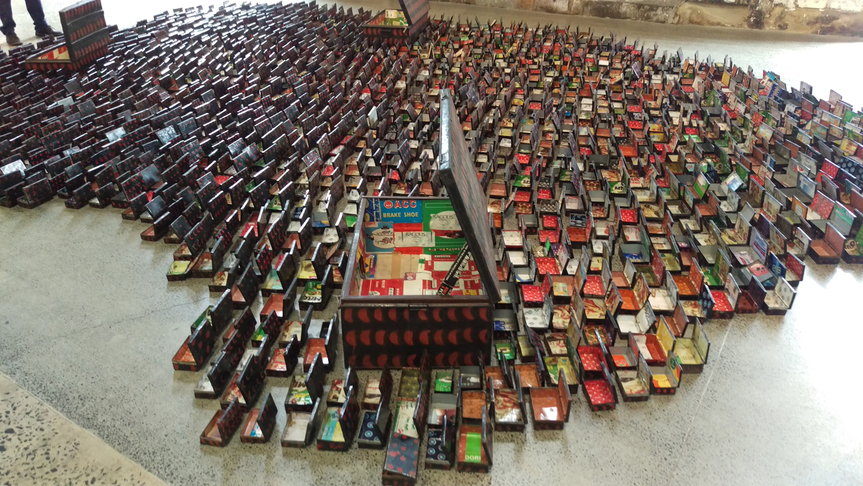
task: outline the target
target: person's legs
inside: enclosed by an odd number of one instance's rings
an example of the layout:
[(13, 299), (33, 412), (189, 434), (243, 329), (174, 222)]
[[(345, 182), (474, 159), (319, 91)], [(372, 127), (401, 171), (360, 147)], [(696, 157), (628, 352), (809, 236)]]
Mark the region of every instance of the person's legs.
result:
[(0, 22), (2, 22), (2, 27), (0, 27), (0, 32), (5, 35), (8, 35), (14, 33), (16, 25), (13, 18), (11, 4), (11, 0), (0, 0)]
[[(34, 23), (37, 32), (45, 29), (49, 26), (46, 21), (44, 12), (42, 7), (41, 0), (25, 0), (27, 9)], [(9, 0), (1, 0), (5, 2)]]
[(44, 12), (42, 7), (41, 0), (25, 0), (28, 11), (34, 23), (36, 35), (44, 38), (48, 36), (57, 37), (63, 36), (62, 32), (54, 30), (46, 21)]

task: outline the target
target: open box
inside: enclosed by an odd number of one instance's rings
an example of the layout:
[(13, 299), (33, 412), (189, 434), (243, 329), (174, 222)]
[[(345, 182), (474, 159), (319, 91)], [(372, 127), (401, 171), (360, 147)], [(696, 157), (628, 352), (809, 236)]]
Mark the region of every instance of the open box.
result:
[[(649, 400), (651, 376), (646, 362), (636, 349), (634, 350), (635, 362), (635, 366), (631, 368), (620, 368), (615, 370), (614, 376), (622, 395), (623, 402), (631, 402), (644, 401)], [(630, 347), (632, 350), (633, 343)]]
[[(800, 258), (792, 253), (787, 253), (783, 259), (772, 253), (768, 255), (768, 260), (766, 265), (775, 276), (785, 278), (789, 284), (795, 287), (801, 282), (805, 273), (805, 265)], [(846, 250), (847, 248), (850, 240), (846, 240)]]
[(762, 236), (766, 238), (770, 252), (774, 253), (780, 256), (784, 256), (787, 251), (787, 237), (779, 231), (776, 225), (765, 216), (761, 215), (755, 225), (755, 228)]
[(361, 432), (357, 442), (360, 448), (383, 448), (388, 435), (391, 416), (389, 405), (393, 382), (389, 368), (385, 366), (379, 377), (370, 377), (366, 383), (361, 404), (362, 414)]
[(418, 391), (414, 397), (399, 397), (396, 402), (396, 408), (392, 431), (390, 435), (385, 462), (382, 474), (382, 480), (384, 485), (409, 484), (415, 484), (417, 480), (420, 448), (420, 443), (425, 427), (426, 415), (428, 404), (428, 394), (424, 391), (425, 384), (420, 381)]
[(249, 414), (242, 428), (241, 441), (245, 443), (264, 443), (269, 441), (276, 424), (277, 408), (271, 394), (267, 394), (262, 407), (250, 410)]
[(505, 372), (507, 384), (514, 386), (495, 388), (491, 378), (488, 381), (488, 394), (490, 401), (495, 431), (511, 431), (520, 432), (524, 431), (526, 420), (524, 397), (518, 371)]
[(376, 410), (361, 410), (361, 418), (360, 432), (357, 441), (359, 448), (382, 449), (385, 445), (384, 440), (388, 437), (391, 415), (388, 404), (380, 402)]
[(385, 366), (382, 371), (379, 377), (371, 377), (367, 380), (362, 399), (361, 406), (364, 410), (376, 410), (381, 403), (389, 404), (391, 394), (393, 385), (393, 379), (389, 367)]
[[(844, 262), (855, 264), (863, 263), (863, 195), (857, 190), (852, 190), (849, 195), (851, 207), (855, 216), (852, 224), (847, 232), (841, 257)], [(796, 282), (792, 282), (789, 278), (789, 283), (796, 286)]]
[(426, 457), (424, 462), (426, 468), (446, 470), (450, 470), (455, 462), (455, 438), (457, 421), (456, 417), (458, 412), (460, 397), (459, 393), (443, 392), (435, 392), (430, 395), (429, 411), (427, 420), (428, 432)]
[(217, 410), (200, 437), (201, 444), (219, 447), (225, 447), (230, 441), (235, 432), (240, 426), (242, 419), (242, 411), (236, 399), (224, 410)]
[(534, 387), (530, 389), (531, 404), (534, 430), (562, 430), (565, 422), (568, 422), (569, 418), (572, 396), (566, 381), (565, 375), (560, 374), (557, 387)]
[(462, 472), (475, 472), (488, 473), (493, 463), (493, 435), (494, 431), (492, 423), (488, 416), (487, 406), (482, 406), (480, 412), (481, 418), (477, 424), (468, 424), (462, 423), (458, 432), (457, 461), (457, 471)]
[(363, 35), (370, 39), (379, 39), (388, 44), (393, 45), (401, 43), (412, 44), (429, 24), (429, 5), (428, 0), (398, 0), (402, 10), (386, 9), (362, 25)]
[(635, 334), (630, 334), (629, 339), (630, 345), (634, 345), (639, 351), (640, 356), (651, 366), (656, 366), (665, 362), (669, 353), (673, 350), (675, 342), (675, 338), (664, 316), (657, 322), (655, 333)]
[(267, 365), (265, 372), (267, 376), (287, 378), (291, 377), (298, 361), (300, 349), (302, 345), (296, 336), (292, 335), (289, 344), (284, 348), (277, 348)]
[(217, 333), (207, 319), (205, 322), (194, 330), (181, 347), (173, 358), (173, 366), (175, 370), (198, 371), (204, 364), (207, 359), (210, 355), (216, 342)]
[(702, 282), (706, 283), (710, 288), (719, 288), (723, 286), (725, 277), (730, 274), (731, 260), (724, 250), (720, 247), (717, 251), (714, 263), (712, 266), (702, 270), (703, 280), (699, 280), (697, 276), (693, 278), (690, 270), (690, 277), (694, 283), (699, 284), (695, 287), (695, 297), (700, 290)]
[[(639, 401), (647, 399), (647, 385), (648, 381), (645, 376), (640, 376), (640, 361), (643, 361), (636, 340), (632, 338), (632, 334), (627, 334), (628, 343), (624, 346), (606, 346), (602, 342), (599, 346), (608, 365), (608, 370), (612, 372), (624, 396), (624, 401)], [(643, 369), (646, 371), (646, 364)]]
[(749, 234), (751, 230), (751, 225), (750, 223), (754, 216), (754, 209), (747, 203), (741, 212), (736, 215), (733, 227), (725, 228), (721, 229), (713, 222), (708, 226), (713, 233), (720, 235), (723, 242), (728, 245), (738, 245), (745, 244), (749, 239)]
[(280, 440), (282, 447), (287, 447), (302, 448), (308, 446), (315, 436), (317, 427), (317, 418), (318, 412), (322, 399), (319, 397), (315, 399), (314, 404), (310, 410), (286, 409), (286, 422), (284, 430)]
[(340, 405), (327, 407), (321, 427), (317, 442), (317, 449), (346, 452), (350, 449), (355, 437), (358, 425), (359, 406), (357, 397), (358, 391), (356, 386), (350, 385), (345, 393), (344, 402)]
[(766, 315), (784, 315), (792, 307), (796, 292), (792, 286), (783, 278), (780, 277), (773, 288), (766, 293), (763, 303), (763, 308)]
[(626, 339), (626, 336), (631, 333), (646, 333), (656, 322), (656, 316), (653, 312), (653, 308), (649, 302), (636, 315), (628, 314), (623, 314), (616, 317), (615, 322), (617, 325), (617, 339)]
[(267, 339), (267, 346), (268, 348), (278, 341), (279, 338), (282, 331), (282, 321), (280, 317), (278, 317), (275, 310), (270, 310), (268, 314), (262, 317), (260, 322), (252, 336), (251, 341), (251, 345), (259, 347), (265, 338)]
[(490, 344), (493, 330), (493, 304), (501, 299), (485, 195), (477, 180), (472, 158), (468, 152), (449, 92), (442, 89), (440, 174), (450, 198), (409, 198), (365, 197), (360, 204), (363, 224), (355, 232), (343, 285), (340, 304), (346, 365), (361, 369), (380, 368), (387, 364), (395, 368), (414, 365), (425, 350), (433, 357), (437, 366), (475, 365), (475, 354)]
[(572, 212), (569, 217), (566, 230), (568, 238), (573, 246), (578, 245), (582, 245), (588, 243), (592, 234), (594, 221), (592, 213)]
[(337, 351), (337, 347), (336, 342), (338, 338), (337, 334), (339, 329), (338, 316), (337, 314), (330, 321), (326, 322), (320, 320), (312, 319), (307, 330), (307, 343), (303, 360), (303, 370), (307, 372), (319, 353), (320, 353), (325, 374), (333, 369)]
[(210, 399), (214, 399), (220, 396), (232, 378), (234, 368), (240, 360), (242, 351), (236, 347), (228, 347), (226, 346), (208, 369), (205, 370), (204, 376), (200, 379), (195, 388), (194, 393), (195, 398)]
[[(348, 368), (345, 373), (345, 377), (333, 379), (328, 393), (327, 394), (326, 403), (328, 407), (339, 407), (347, 401), (347, 390), (350, 388), (358, 388), (359, 383), (356, 371), (351, 368)], [(359, 394), (358, 390), (355, 394)]]
[(670, 353), (666, 362), (663, 366), (650, 366), (648, 369), (651, 378), (650, 385), (650, 394), (655, 395), (668, 394), (675, 394), (680, 384), (682, 370), (680, 362), (673, 352)]
[[(757, 277), (763, 282), (770, 277), (769, 273), (763, 265), (767, 258), (769, 250), (769, 246), (767, 240), (757, 231), (751, 231), (748, 237), (748, 242), (727, 247), (723, 241), (718, 242), (720, 247), (724, 250), (726, 255), (729, 255), (730, 264), (735, 267), (746, 267)], [(722, 282), (718, 282), (720, 287)]]
[(712, 315), (717, 318), (724, 319), (728, 319), (732, 318), (737, 310), (737, 306), (740, 296), (740, 288), (734, 276), (730, 272), (723, 275), (722, 280), (725, 286), (721, 289), (715, 289), (710, 291), (712, 295), (714, 303), (712, 311)]
[(488, 407), (489, 394), (487, 395), (485, 386), (478, 389), (464, 389), (460, 385), (458, 395), (460, 402), (460, 406), (458, 407), (459, 415), (459, 420), (461, 424), (477, 424), (483, 420), (482, 411)]
[(809, 245), (808, 256), (814, 260), (817, 264), (835, 264), (839, 263), (843, 251), (844, 251), (846, 239), (842, 235), (830, 222), (826, 223), (823, 238), (817, 239), (813, 239)]
[(246, 349), (244, 355), (250, 355), (245, 365), (240, 365), (240, 371), (234, 377), (220, 398), (221, 407), (224, 408), (236, 398), (241, 408), (244, 412), (249, 410), (257, 399), (263, 389), (265, 378), (265, 368), (269, 353), (268, 338), (266, 336), (256, 350)]
[(763, 284), (756, 278), (745, 268), (741, 268), (732, 270), (732, 275), (739, 284), (740, 292), (737, 303), (737, 313), (742, 314), (756, 313), (761, 307), (767, 292)]
[(655, 287), (650, 290), (650, 296), (648, 300), (653, 311), (659, 314), (672, 314), (680, 301), (677, 285), (671, 273), (666, 270), (665, 273), (664, 284)]
[(101, 57), (108, 54), (108, 46), (112, 32), (116, 31), (116, 26), (107, 26), (102, 8), (101, 0), (87, 0), (62, 9), (59, 13), (65, 42), (52, 46), (37, 53), (25, 61), (25, 68), (41, 71), (51, 71), (63, 69), (74, 71), (80, 70)]
[(702, 270), (696, 259), (693, 259), (689, 266), (689, 270), (687, 274), (673, 275), (672, 277), (678, 290), (678, 297), (684, 299), (691, 299), (697, 297), (701, 287), (704, 277)]
[[(414, 361), (426, 350), (434, 357), (441, 355), (449, 365), (473, 364), (472, 354), (491, 341), (493, 305), (498, 299), (486, 294), (487, 289), (498, 284), (496, 276), (490, 284), (479, 270), (479, 260), (469, 260), (461, 250), (467, 244), (472, 255), (478, 255), (468, 240), (466, 244), (449, 200), (440, 198), (363, 198), (360, 207), (366, 218), (363, 228), (355, 232), (351, 253), (355, 256), (347, 271), (340, 305), (343, 327), (346, 365), (364, 369), (382, 367), (387, 364), (394, 368), (415, 365)], [(438, 290), (444, 282), (452, 278), (462, 261), (467, 267), (453, 283), (449, 295), (438, 295)], [(438, 231), (447, 235), (437, 236), (434, 228), (445, 220), (451, 229)], [(386, 214), (413, 214), (405, 219), (385, 218)], [(391, 248), (374, 247), (376, 239), (378, 243)], [(394, 246), (405, 242), (414, 246)], [(398, 248), (405, 249), (405, 253), (396, 252)], [(407, 205), (407, 210), (395, 209)]]
[(324, 366), (319, 352), (315, 357), (313, 362), (305, 376), (301, 375), (294, 375), (291, 379), (291, 381), (285, 401), (285, 407), (286, 411), (309, 411), (318, 406), (318, 402), (324, 400), (323, 391), (325, 373)]
[(632, 289), (628, 289), (618, 290), (622, 299), (622, 303), (620, 309), (621, 314), (627, 314), (634, 315), (639, 313), (648, 303), (651, 292), (644, 274), (640, 273), (636, 278)]
[(624, 259), (624, 267), (623, 271), (612, 271), (612, 280), (619, 290), (622, 289), (630, 289), (636, 280), (636, 269), (631, 259)]
[(292, 340), (296, 340), (299, 347), (303, 347), (309, 338), (308, 334), (311, 327), (313, 310), (309, 308), (304, 314), (296, 312), (295, 303), (295, 292), (297, 281), (296, 278), (288, 288), (288, 292), (282, 297), (282, 314), (281, 318), (283, 322), (281, 332), (278, 338), (278, 345), (285, 348)]
[[(845, 241), (841, 257), (843, 261), (847, 263), (858, 264), (863, 263), (863, 225), (860, 225), (859, 228), (854, 228), (851, 232), (849, 236)], [(863, 221), (863, 217), (859, 216), (855, 220), (859, 222)], [(789, 270), (791, 269), (789, 265)]]
[[(582, 378), (582, 389), (591, 411), (614, 410), (618, 401), (617, 393), (606, 363), (601, 362), (601, 373), (590, 377), (586, 374), (583, 367)], [(563, 374), (561, 378), (563, 381)]]
[(795, 213), (799, 209), (801, 214), (797, 215), (809, 223), (810, 235), (813, 239), (819, 239), (824, 236), (826, 229), (825, 225), (829, 222), (835, 223), (835, 219), (833, 216), (833, 211), (837, 204), (834, 200), (827, 196), (821, 191), (817, 191), (814, 198), (808, 207), (800, 209), (795, 206)]
[(706, 333), (699, 319), (694, 319), (694, 324), (688, 327), (686, 333), (682, 336), (677, 338), (675, 343), (673, 352), (679, 359), (682, 371), (688, 373), (700, 373), (707, 361), (710, 347), (710, 342)]
[[(570, 331), (574, 332), (578, 339), (578, 344), (577, 348), (572, 345), (572, 340), (569, 341), (570, 353), (578, 366), (579, 379), (583, 381), (584, 377), (593, 378), (601, 375), (603, 363), (607, 367), (605, 351), (607, 348), (597, 330), (586, 331), (586, 333), (582, 333), (577, 328)], [(585, 338), (593, 334), (593, 339), (587, 339)], [(571, 391), (575, 392), (574, 387)]]
[[(558, 382), (558, 377), (562, 372), (566, 377), (571, 393), (576, 393), (578, 386), (577, 371), (579, 368), (579, 359), (577, 349), (569, 335), (562, 333), (545, 334), (545, 342), (552, 345), (548, 353), (539, 350), (535, 351), (542, 355), (545, 380), (550, 386), (557, 386)], [(553, 348), (558, 348), (557, 352)], [(555, 336), (554, 338), (550, 339), (551, 336)]]

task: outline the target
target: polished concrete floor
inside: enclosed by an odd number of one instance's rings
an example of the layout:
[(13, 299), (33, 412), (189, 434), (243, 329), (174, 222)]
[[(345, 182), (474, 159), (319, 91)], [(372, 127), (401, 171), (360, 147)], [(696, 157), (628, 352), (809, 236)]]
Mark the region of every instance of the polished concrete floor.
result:
[[(34, 210), (0, 209), (0, 371), (28, 392), (0, 378), (0, 433), (9, 428), (33, 435), (28, 444), (0, 435), (0, 484), (80, 484), (85, 473), (101, 484), (132, 478), (133, 484), (156, 481), (135, 468), (135, 463), (171, 484), (379, 484), (384, 452), (356, 450), (347, 455), (311, 450), (283, 450), (276, 441), (262, 445), (242, 445), (237, 437), (225, 450), (199, 446), (198, 436), (219, 405), (191, 396), (198, 374), (172, 371), (170, 359), (188, 333), (188, 326), (211, 300), (204, 281), (169, 283), (164, 278), (174, 247), (140, 240), (143, 224), (123, 221), (116, 209), (69, 211), (56, 199)], [(863, 295), (863, 267), (818, 267), (811, 260), (792, 311), (785, 317), (741, 316), (729, 321), (712, 320), (706, 327), (713, 346), (703, 375), (685, 375), (677, 396), (655, 397), (643, 404), (623, 404), (614, 412), (590, 413), (580, 393), (575, 399), (572, 418), (563, 432), (496, 433), (492, 475), (476, 475), (420, 470), (422, 484), (683, 484), (863, 484), (863, 420), (856, 381), (857, 343), (863, 342), (859, 296)], [(861, 44), (844, 39), (670, 26), (434, 4), (432, 12), (483, 18), (523, 19), (531, 23), (574, 23), (660, 43), (661, 48), (722, 57), (728, 53), (739, 63), (776, 71), (791, 83), (806, 80), (825, 98), (831, 86), (858, 106), (863, 100), (854, 63)], [(70, 468), (40, 475), (28, 458), (34, 447), (55, 455), (20, 413), (5, 413), (4, 392), (30, 396), (23, 408), (61, 414), (93, 434), (72, 428), (63, 432), (80, 440), (74, 456), (86, 469)], [(138, 18), (195, 2), (154, 0), (128, 8), (128, 2), (102, 0), (109, 20), (125, 27)], [(21, 0), (14, 0), (21, 36), (32, 35)], [(277, 403), (284, 401), (286, 379), (269, 379)], [(45, 1), (46, 10), (56, 11), (65, 3)], [(285, 414), (280, 410), (277, 432), (283, 428)], [(105, 447), (114, 449), (129, 460), (116, 457)]]
[(158, 485), (164, 483), (138, 464), (119, 453), (104, 442), (22, 388), (0, 373), (0, 446), (0, 457), (3, 465), (0, 469), (0, 480), (4, 484), (94, 484), (131, 485)]

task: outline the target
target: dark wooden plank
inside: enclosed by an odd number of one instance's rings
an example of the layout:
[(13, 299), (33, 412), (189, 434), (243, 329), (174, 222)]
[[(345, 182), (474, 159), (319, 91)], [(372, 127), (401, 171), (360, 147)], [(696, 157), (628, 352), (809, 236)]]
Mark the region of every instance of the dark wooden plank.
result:
[(472, 157), (468, 150), (450, 90), (441, 90), (441, 148), (439, 168), (442, 180), (452, 203), (490, 300), (496, 303), (500, 298), (500, 290), (494, 256), (494, 246), (489, 221), (487, 200), (483, 189), (479, 183)]

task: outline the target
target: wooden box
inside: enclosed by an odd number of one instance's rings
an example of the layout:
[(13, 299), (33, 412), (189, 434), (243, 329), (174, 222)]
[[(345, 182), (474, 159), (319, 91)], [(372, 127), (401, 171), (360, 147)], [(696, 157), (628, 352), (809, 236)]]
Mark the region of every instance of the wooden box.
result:
[(479, 424), (473, 425), (463, 424), (459, 427), (458, 436), (458, 447), (457, 468), (459, 472), (475, 472), (488, 473), (493, 463), (493, 427), (487, 413), (487, 409), (484, 405), (481, 410), (481, 419)]
[(429, 426), (427, 433), (427, 440), (426, 455), (424, 463), (426, 468), (431, 469), (450, 470), (455, 462), (455, 445), (456, 431), (455, 408), (457, 405), (457, 398), (452, 394), (452, 409), (446, 414), (442, 415), (440, 424), (436, 426)]
[(487, 394), (490, 398), (491, 414), (495, 431), (506, 431), (523, 432), (525, 428), (526, 418), (524, 396), (520, 378), (518, 371), (514, 371), (514, 378), (509, 379), (511, 374), (507, 373), (507, 380), (511, 382), (515, 386), (495, 388), (491, 379), (488, 380)]
[(242, 420), (242, 411), (236, 399), (224, 410), (217, 410), (200, 437), (201, 444), (219, 447), (225, 447), (230, 441), (235, 432), (239, 427)]
[(706, 333), (703, 328), (699, 319), (695, 319), (693, 324), (687, 328), (687, 332), (676, 340), (673, 352), (679, 359), (683, 373), (700, 373), (707, 362), (710, 346), (710, 342)]
[(614, 378), (621, 392), (623, 401), (630, 402), (645, 401), (649, 399), (650, 383), (651, 379), (647, 363), (640, 354), (634, 342), (632, 340), (630, 346), (627, 347), (635, 358), (634, 367), (622, 368), (615, 365)]
[(572, 397), (564, 375), (560, 375), (557, 387), (540, 388), (536, 387), (530, 389), (531, 404), (534, 430), (562, 430), (565, 422), (568, 422)]
[(363, 35), (368, 38), (374, 40), (379, 39), (385, 43), (392, 45), (404, 43), (409, 45), (414, 42), (429, 24), (429, 5), (428, 0), (398, 0), (402, 10), (387, 9), (362, 25)]
[(412, 397), (401, 397), (397, 399), (393, 429), (390, 435), (385, 462), (382, 474), (382, 481), (384, 485), (397, 484), (415, 484), (417, 479), (421, 438), (425, 428), (426, 416), (428, 408), (428, 395), (425, 391), (425, 385), (420, 379), (417, 393)]
[(774, 288), (768, 291), (765, 296), (763, 303), (763, 309), (766, 315), (784, 315), (792, 307), (796, 292), (792, 286), (783, 278), (779, 278)]
[(286, 409), (286, 424), (280, 442), (283, 447), (303, 448), (309, 445), (315, 436), (316, 432), (318, 411), (322, 402), (322, 398), (317, 398), (309, 411)]
[(672, 352), (663, 366), (650, 366), (648, 369), (651, 378), (650, 385), (650, 395), (675, 394), (680, 384), (682, 369), (679, 360)]
[(617, 391), (604, 361), (601, 365), (602, 374), (597, 377), (591, 378), (583, 377), (582, 385), (582, 389), (591, 411), (614, 410), (618, 401)]
[(390, 424), (391, 414), (388, 404), (382, 402), (378, 405), (377, 410), (360, 410), (362, 418), (360, 428), (360, 432), (357, 440), (358, 448), (381, 449), (386, 445), (385, 440), (388, 436)]
[(357, 397), (358, 391), (357, 386), (350, 386), (346, 392), (344, 403), (338, 406), (329, 406), (326, 411), (317, 442), (317, 449), (345, 452), (349, 451), (356, 435), (358, 423), (359, 406)]
[(61, 26), (64, 34), (65, 42), (52, 46), (37, 53), (25, 61), (25, 68), (42, 71), (51, 71), (65, 68), (74, 71), (79, 70), (101, 57), (108, 54), (108, 46), (112, 32), (117, 30), (116, 26), (107, 26), (102, 8), (101, 0), (86, 0), (60, 10)]
[(271, 394), (267, 394), (262, 407), (250, 410), (249, 414), (242, 428), (241, 438), (241, 442), (248, 443), (264, 443), (269, 441), (276, 424), (277, 408)]
[(474, 365), (477, 351), (485, 351), (492, 340), (494, 303), (500, 301), (500, 290), (485, 197), (477, 179), (448, 90), (442, 90), (441, 151), (439, 169), (450, 198), (413, 198), (365, 197), (360, 204), (361, 223), (355, 232), (341, 294), (340, 308), (346, 365), (359, 369), (416, 366), (426, 350), (436, 367)]

